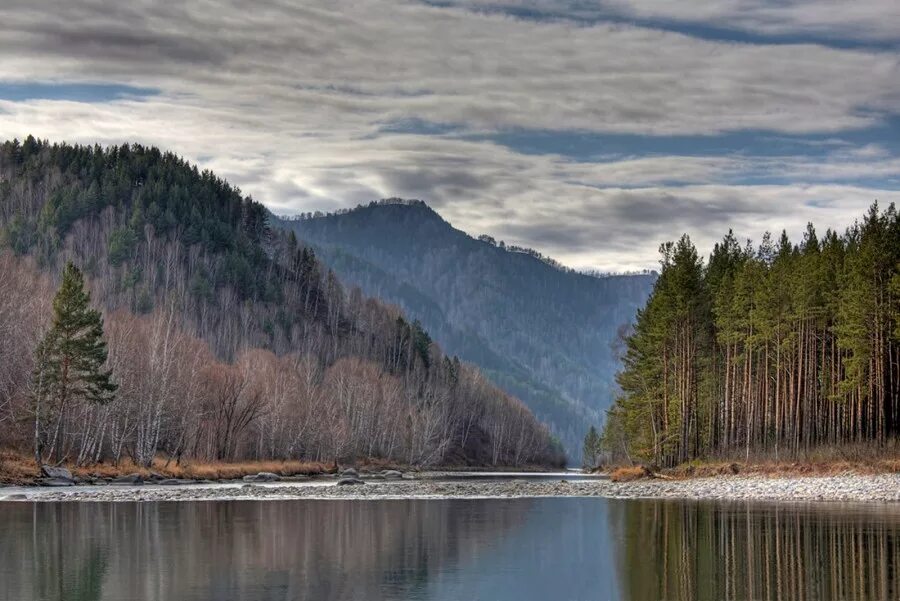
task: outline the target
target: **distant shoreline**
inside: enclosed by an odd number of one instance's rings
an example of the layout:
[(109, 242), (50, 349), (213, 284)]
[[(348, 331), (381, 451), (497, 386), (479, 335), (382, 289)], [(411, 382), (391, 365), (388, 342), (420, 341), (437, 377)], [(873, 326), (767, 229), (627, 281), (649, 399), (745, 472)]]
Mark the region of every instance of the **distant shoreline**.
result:
[[(157, 458), (150, 467), (137, 466), (128, 459), (118, 464), (102, 463), (80, 466), (65, 464), (60, 466), (65, 474), (64, 482), (52, 482), (58, 478), (47, 477), (44, 468), (40, 468), (32, 457), (16, 451), (0, 449), (0, 498), (9, 488), (66, 488), (70, 486), (90, 487), (117, 486), (131, 483), (137, 485), (198, 485), (255, 483), (277, 481), (285, 483), (334, 478), (347, 469), (356, 470), (366, 478), (378, 479), (384, 471), (395, 471), (407, 474), (419, 474), (426, 479), (438, 474), (454, 475), (467, 473), (502, 472), (513, 474), (526, 473), (538, 474), (555, 471), (547, 466), (478, 466), (450, 465), (425, 468), (396, 463), (373, 458), (364, 458), (354, 462), (338, 464), (316, 461), (283, 460), (222, 462), (187, 461), (180, 464)], [(52, 464), (44, 467), (56, 470)]]
[(824, 476), (780, 477), (733, 475), (677, 480), (644, 479), (631, 482), (615, 482), (599, 477), (569, 480), (565, 475), (537, 480), (514, 477), (502, 480), (469, 478), (456, 480), (427, 475), (394, 481), (368, 480), (364, 485), (336, 486), (334, 479), (324, 478), (302, 483), (239, 483), (166, 487), (150, 485), (135, 487), (101, 486), (60, 489), (37, 488), (0, 490), (0, 501), (134, 502), (333, 499), (369, 500), (490, 498), (589, 497), (616, 499), (640, 499), (644, 498), (723, 501), (830, 502), (900, 503), (900, 473), (875, 475), (853, 474)]

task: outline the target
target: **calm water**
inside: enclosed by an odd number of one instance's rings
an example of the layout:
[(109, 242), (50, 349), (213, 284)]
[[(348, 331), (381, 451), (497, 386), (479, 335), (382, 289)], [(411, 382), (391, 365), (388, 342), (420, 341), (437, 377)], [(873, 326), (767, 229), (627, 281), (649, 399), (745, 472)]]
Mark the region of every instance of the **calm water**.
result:
[(891, 507), (775, 505), (555, 498), (508, 500), (306, 501), (141, 503), (0, 503), (0, 600), (108, 600), (145, 599), (175, 600), (406, 599), (436, 600), (729, 599), (898, 599), (900, 593), (900, 510)]

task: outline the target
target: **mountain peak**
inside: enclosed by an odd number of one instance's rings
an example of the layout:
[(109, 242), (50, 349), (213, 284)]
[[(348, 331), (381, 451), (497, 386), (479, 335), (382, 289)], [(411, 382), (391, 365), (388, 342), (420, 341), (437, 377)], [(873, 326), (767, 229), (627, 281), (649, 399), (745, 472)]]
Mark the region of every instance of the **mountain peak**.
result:
[(327, 213), (320, 211), (300, 213), (294, 216), (280, 218), (286, 221), (298, 221), (317, 220), (356, 215), (370, 216), (377, 213), (404, 214), (420, 219), (426, 219), (442, 223), (447, 223), (441, 216), (424, 201), (419, 199), (407, 199), (396, 197), (392, 197), (357, 205), (356, 207), (339, 209), (335, 211)]
[(507, 245), (486, 236), (475, 238), (451, 226), (423, 201), (391, 198), (327, 215), (305, 217), (283, 224), (316, 249), (317, 256), (338, 273), (342, 280), (401, 307), (412, 318), (419, 319), (447, 351), (481, 365), (493, 382), (524, 401), (559, 436), (573, 457), (577, 455), (587, 424), (600, 422), (616, 391), (614, 377), (619, 365), (613, 348), (622, 327), (629, 323), (652, 289), (653, 277), (598, 278), (574, 272), (533, 250)]

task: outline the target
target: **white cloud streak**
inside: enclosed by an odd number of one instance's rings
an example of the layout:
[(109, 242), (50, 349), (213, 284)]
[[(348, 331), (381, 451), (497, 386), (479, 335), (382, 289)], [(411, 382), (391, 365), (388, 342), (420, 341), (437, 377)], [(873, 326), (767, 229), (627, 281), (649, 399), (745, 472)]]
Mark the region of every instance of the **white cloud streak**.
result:
[[(847, 223), (875, 199), (894, 200), (896, 192), (861, 187), (850, 181), (867, 178), (896, 181), (900, 161), (878, 145), (850, 146), (838, 143), (826, 158), (721, 156), (647, 156), (578, 163), (556, 155), (526, 155), (488, 141), (470, 141), (452, 136), (385, 133), (384, 125), (404, 120), (454, 124), (471, 133), (521, 128), (639, 134), (708, 134), (756, 128), (786, 134), (841, 131), (878, 124), (900, 105), (900, 58), (884, 51), (843, 50), (808, 44), (767, 46), (713, 42), (655, 30), (604, 23), (587, 27), (383, 0), (267, 4), (248, 11), (238, 3), (141, 4), (69, 3), (60, 6), (43, 0), (9, 5), (0, 24), (0, 80), (114, 82), (160, 89), (156, 97), (93, 104), (42, 100), (0, 103), (0, 138), (33, 134), (53, 140), (111, 143), (136, 140), (170, 149), (211, 168), (278, 212), (330, 209), (388, 196), (420, 197), (433, 205), (457, 227), (533, 247), (575, 266), (620, 270), (654, 265), (658, 243), (687, 231), (706, 244), (732, 226), (748, 236), (783, 227), (798, 233), (809, 218), (828, 227)], [(780, 185), (747, 185), (760, 176), (787, 182)]]

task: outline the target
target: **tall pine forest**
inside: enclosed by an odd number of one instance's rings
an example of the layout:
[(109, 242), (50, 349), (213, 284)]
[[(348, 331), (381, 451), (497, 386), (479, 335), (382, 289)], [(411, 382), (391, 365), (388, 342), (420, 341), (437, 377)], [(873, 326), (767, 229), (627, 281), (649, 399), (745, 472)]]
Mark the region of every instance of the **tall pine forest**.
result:
[[(270, 228), (268, 210), (209, 171), (202, 171), (173, 154), (137, 144), (106, 147), (55, 144), (30, 138), (0, 145), (0, 447), (54, 448), (54, 458), (82, 464), (127, 458), (147, 467), (157, 456), (175, 460), (306, 460), (338, 463), (371, 458), (412, 465), (502, 465), (557, 464), (564, 459), (556, 442), (525, 406), (490, 383), (477, 369), (443, 352), (419, 323), (408, 319), (400, 310), (343, 285), (294, 234)], [(100, 310), (115, 397), (98, 404), (86, 399), (42, 407), (37, 420), (35, 397), (36, 349), (53, 321), (53, 298), (66, 265), (72, 263), (83, 273), (91, 304)]]
[(688, 237), (661, 246), (661, 274), (628, 339), (623, 369), (618, 378), (622, 391), (608, 417), (603, 439), (607, 450), (620, 458), (669, 466), (696, 459), (765, 457), (790, 458), (824, 447), (867, 445), (877, 448), (895, 442), (900, 430), (900, 217), (893, 205), (881, 210), (877, 204), (843, 232), (818, 233), (810, 223), (800, 242), (766, 234), (758, 245), (742, 243), (730, 232), (704, 261)]

